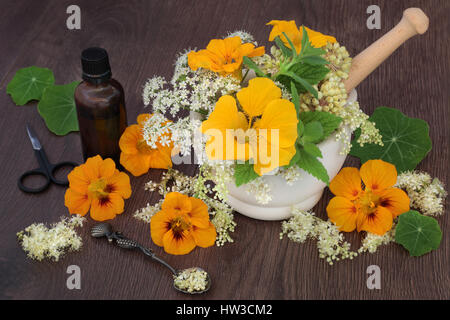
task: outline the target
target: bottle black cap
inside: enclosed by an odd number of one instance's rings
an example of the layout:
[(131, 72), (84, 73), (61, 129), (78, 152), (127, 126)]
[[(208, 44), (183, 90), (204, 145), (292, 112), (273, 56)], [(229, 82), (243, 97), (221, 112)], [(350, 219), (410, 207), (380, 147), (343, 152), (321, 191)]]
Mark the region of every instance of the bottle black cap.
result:
[(107, 79), (111, 78), (111, 70), (108, 55), (106, 50), (102, 48), (96, 47), (92, 47), (84, 50), (81, 55), (82, 70), (83, 72), (81, 77), (85, 80), (96, 80)]

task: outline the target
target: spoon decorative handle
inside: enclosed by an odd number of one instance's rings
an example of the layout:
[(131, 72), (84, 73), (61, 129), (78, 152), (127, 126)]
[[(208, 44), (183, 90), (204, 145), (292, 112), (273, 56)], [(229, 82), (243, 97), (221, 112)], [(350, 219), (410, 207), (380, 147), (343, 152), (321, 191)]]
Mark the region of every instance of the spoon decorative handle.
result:
[(135, 249), (139, 249), (143, 253), (154, 260), (160, 263), (166, 267), (175, 275), (178, 274), (176, 270), (166, 262), (160, 258), (156, 256), (152, 250), (143, 246), (137, 242), (131, 239), (124, 237), (120, 232), (116, 232), (112, 230), (111, 225), (107, 223), (103, 223), (97, 225), (92, 228), (91, 233), (92, 236), (97, 238), (102, 237), (106, 237), (110, 243), (111, 242), (114, 241), (117, 246), (121, 248), (131, 250)]
[(417, 8), (409, 8), (404, 11), (402, 19), (395, 27), (360, 53), (353, 59), (348, 79), (344, 81), (346, 91), (349, 92), (357, 86), (361, 82), (400, 46), (407, 40), (413, 36), (424, 33), (427, 31), (429, 24), (429, 19), (421, 9)]
[(171, 266), (163, 260), (155, 255), (153, 251), (151, 249), (144, 247), (138, 243), (133, 240), (125, 238), (120, 238), (116, 239), (116, 245), (122, 248), (127, 249), (139, 249), (146, 255), (170, 269), (172, 273), (176, 275), (177, 271)]

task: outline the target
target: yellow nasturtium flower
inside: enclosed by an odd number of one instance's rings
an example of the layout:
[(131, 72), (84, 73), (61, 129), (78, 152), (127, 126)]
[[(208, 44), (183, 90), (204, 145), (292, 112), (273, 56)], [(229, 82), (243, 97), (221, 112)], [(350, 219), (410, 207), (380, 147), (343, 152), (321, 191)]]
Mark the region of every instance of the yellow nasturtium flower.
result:
[(201, 50), (197, 52), (193, 51), (188, 53), (188, 64), (191, 69), (195, 71), (199, 68), (202, 68), (210, 70), (224, 76), (231, 74), (239, 79), (242, 77), (242, 65), (244, 56), (251, 57), (259, 56), (263, 55), (265, 51), (263, 46), (257, 48), (251, 43), (244, 43), (243, 45), (239, 36), (222, 39), (212, 39), (209, 43), (206, 49)]
[[(296, 152), (295, 143), (297, 136), (297, 125), (298, 121), (296, 111), (293, 103), (285, 99), (281, 99), (281, 89), (277, 87), (273, 81), (267, 78), (255, 78), (249, 81), (248, 87), (241, 90), (237, 93), (237, 101), (233, 96), (227, 95), (221, 97), (216, 104), (214, 110), (207, 120), (202, 123), (201, 131), (210, 137), (206, 146), (206, 153), (211, 160), (253, 160), (255, 172), (259, 175), (263, 175), (281, 166), (287, 165)], [(241, 109), (238, 109), (238, 102)]]
[[(283, 34), (283, 32), (287, 35), (292, 42), (297, 52), (299, 53), (301, 49), (301, 43), (303, 36), (303, 26), (298, 28), (294, 20), (289, 21), (279, 20), (273, 20), (266, 24), (274, 26), (270, 33), (269, 37), (269, 41), (273, 41), (278, 35), (285, 45), (290, 48), (290, 44), (286, 38)], [(329, 42), (332, 43), (336, 42), (335, 37), (326, 35), (308, 28), (304, 27), (306, 30), (309, 39), (313, 47), (320, 48), (324, 46)]]

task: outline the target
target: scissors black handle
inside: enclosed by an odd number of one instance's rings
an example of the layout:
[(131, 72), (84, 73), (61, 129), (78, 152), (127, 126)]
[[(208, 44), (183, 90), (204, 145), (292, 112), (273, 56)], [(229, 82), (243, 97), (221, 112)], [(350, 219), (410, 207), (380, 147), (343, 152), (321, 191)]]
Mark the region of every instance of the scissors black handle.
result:
[[(39, 168), (25, 172), (26, 173), (22, 174), (18, 181), (18, 185), (19, 189), (25, 192), (30, 193), (38, 193), (43, 191), (47, 189), (51, 182), (58, 185), (64, 186), (68, 186), (69, 184), (68, 180), (59, 180), (55, 178), (54, 173), (57, 170), (63, 167), (76, 167), (78, 164), (70, 161), (53, 164), (50, 163), (43, 148), (34, 151), (39, 164)], [(35, 175), (43, 176), (47, 181), (41, 186), (35, 188), (31, 188), (24, 185), (25, 178), (32, 176), (37, 176)]]

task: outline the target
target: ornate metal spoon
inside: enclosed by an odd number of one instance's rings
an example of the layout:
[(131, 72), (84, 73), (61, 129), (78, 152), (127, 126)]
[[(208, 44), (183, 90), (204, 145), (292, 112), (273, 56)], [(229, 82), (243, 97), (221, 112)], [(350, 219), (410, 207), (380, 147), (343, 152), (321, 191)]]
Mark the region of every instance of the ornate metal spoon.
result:
[[(138, 249), (147, 256), (158, 262), (163, 265), (171, 271), (175, 279), (185, 270), (178, 271), (166, 262), (160, 258), (156, 256), (154, 252), (150, 249), (143, 246), (133, 240), (127, 238), (123, 236), (120, 232), (114, 231), (109, 223), (102, 223), (94, 226), (91, 230), (91, 235), (96, 238), (106, 237), (111, 244), (114, 241), (116, 245), (124, 249)], [(209, 275), (202, 269), (198, 267), (186, 269), (186, 270), (193, 271), (191, 270), (203, 272), (206, 274), (206, 284), (202, 290), (189, 290), (186, 288), (182, 288), (177, 286), (175, 281), (173, 285), (175, 289), (181, 292), (188, 294), (200, 294), (208, 291), (211, 285), (211, 280)]]

